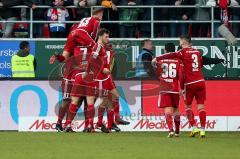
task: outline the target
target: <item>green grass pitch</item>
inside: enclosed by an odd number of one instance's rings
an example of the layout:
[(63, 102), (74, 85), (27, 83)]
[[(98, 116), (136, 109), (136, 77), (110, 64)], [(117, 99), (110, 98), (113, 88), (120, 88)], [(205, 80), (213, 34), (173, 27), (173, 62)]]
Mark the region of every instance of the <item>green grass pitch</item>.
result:
[(0, 159), (58, 159), (62, 158), (67, 159), (103, 159), (156, 159), (224, 159), (240, 159), (240, 132), (207, 132), (207, 138), (201, 140), (199, 137), (189, 138), (187, 133), (182, 133), (180, 138), (167, 138), (167, 132), (126, 132), (105, 134), (101, 133), (88, 134), (80, 133), (30, 133), (8, 132), (0, 132)]

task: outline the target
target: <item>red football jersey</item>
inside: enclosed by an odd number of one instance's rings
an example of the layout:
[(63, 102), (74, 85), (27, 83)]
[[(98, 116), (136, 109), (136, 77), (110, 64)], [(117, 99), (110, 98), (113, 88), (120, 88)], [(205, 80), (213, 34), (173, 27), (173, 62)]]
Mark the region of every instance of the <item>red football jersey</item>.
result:
[(103, 67), (100, 70), (99, 68), (99, 73), (96, 78), (97, 80), (101, 80), (106, 79), (109, 75), (103, 73), (103, 68), (107, 68), (109, 67), (108, 63), (110, 63), (110, 57), (109, 55), (109, 59), (106, 52), (105, 47), (98, 43), (96, 43), (93, 49), (93, 55), (94, 53), (96, 57), (97, 54), (97, 56), (96, 60), (101, 60), (102, 62)]
[(94, 17), (86, 17), (88, 18), (83, 18), (79, 23), (77, 29), (83, 30), (87, 32), (92, 38), (93, 39), (97, 38), (96, 37), (97, 32), (100, 24), (100, 20)]
[(74, 61), (76, 64), (76, 69), (81, 70), (83, 72), (85, 72), (86, 71), (88, 66), (88, 62), (92, 54), (92, 49), (88, 47), (89, 48), (85, 47), (75, 47), (74, 50)]
[(159, 60), (158, 58), (157, 63), (157, 73), (159, 77), (160, 83), (160, 92), (171, 93), (179, 93), (179, 87), (180, 69), (180, 61), (177, 59), (167, 59)]
[(92, 46), (95, 44), (94, 40), (96, 37), (97, 32), (99, 27), (100, 21), (97, 19), (93, 17), (87, 17), (89, 18), (84, 18), (77, 24), (73, 25), (69, 34), (67, 38), (67, 41), (65, 45), (64, 50), (68, 51), (69, 53), (73, 53), (73, 49), (78, 46), (84, 46), (82, 47)]
[(114, 57), (115, 54), (113, 50), (106, 48), (107, 62), (106, 60), (107, 64), (107, 67), (110, 71), (111, 67), (112, 63), (113, 63)]
[(175, 53), (170, 53), (162, 55), (156, 58), (158, 59), (156, 60), (167, 59), (171, 58), (169, 59), (177, 58), (181, 60), (183, 64), (183, 68), (184, 80), (185, 85), (202, 81), (204, 81), (204, 77), (202, 71), (203, 64), (202, 59), (201, 53), (197, 50), (193, 48), (189, 47), (190, 48), (185, 48)]

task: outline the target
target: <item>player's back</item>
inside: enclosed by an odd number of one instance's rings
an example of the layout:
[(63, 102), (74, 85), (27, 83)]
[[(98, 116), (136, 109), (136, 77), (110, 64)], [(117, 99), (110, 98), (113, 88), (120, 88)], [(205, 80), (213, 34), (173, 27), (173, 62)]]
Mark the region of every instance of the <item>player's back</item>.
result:
[(179, 93), (179, 83), (178, 85), (179, 79), (180, 65), (180, 61), (177, 59), (164, 59), (162, 60), (158, 60), (157, 63), (157, 74), (159, 78), (160, 82), (160, 92), (177, 93)]
[(189, 84), (201, 81), (204, 81), (204, 77), (202, 71), (202, 57), (200, 52), (196, 49), (189, 47), (190, 48), (185, 48), (181, 50), (180, 51), (182, 55), (182, 60), (183, 64), (184, 82), (185, 84)]
[(100, 20), (96, 19), (98, 18), (92, 17), (86, 17), (88, 18), (83, 18), (78, 24), (77, 28), (75, 29), (79, 30), (86, 31), (89, 35), (93, 37), (93, 39), (95, 38), (97, 31), (98, 28), (100, 23)]
[(90, 58), (92, 55), (92, 48), (88, 47), (84, 47), (78, 46), (79, 47), (75, 47), (74, 50), (74, 60), (79, 70), (83, 71), (82, 72), (86, 71), (86, 70), (88, 66), (88, 62)]

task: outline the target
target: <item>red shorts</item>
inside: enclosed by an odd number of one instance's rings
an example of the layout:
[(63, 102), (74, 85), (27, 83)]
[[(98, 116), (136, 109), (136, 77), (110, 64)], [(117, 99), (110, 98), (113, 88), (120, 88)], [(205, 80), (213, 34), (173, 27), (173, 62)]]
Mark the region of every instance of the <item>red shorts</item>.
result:
[(97, 96), (98, 94), (98, 82), (87, 82), (83, 79), (82, 74), (77, 74), (75, 77), (75, 82), (74, 80), (73, 87), (71, 92), (71, 96), (81, 97), (82, 96)]
[(173, 107), (178, 108), (179, 106), (179, 94), (169, 93), (161, 93), (159, 96), (158, 102), (158, 106), (161, 108), (169, 107)]
[(100, 81), (96, 81), (98, 82), (99, 90), (99, 94), (100, 98), (102, 96), (107, 96), (109, 95), (109, 91), (110, 91), (116, 88), (115, 84), (111, 76), (108, 76), (110, 77), (105, 80), (102, 81), (98, 80)]
[(62, 81), (61, 85), (62, 89), (62, 99), (70, 99), (70, 96), (72, 88), (74, 81), (72, 80), (68, 80), (70, 79), (63, 78)]
[(187, 105), (191, 105), (194, 97), (195, 97), (195, 98), (197, 102), (197, 104), (204, 104), (204, 102), (206, 99), (206, 91), (205, 82), (203, 81), (201, 82), (193, 83), (185, 86), (186, 95), (185, 96), (185, 104)]
[(62, 89), (62, 98), (65, 99), (70, 99), (70, 97), (74, 81), (75, 81), (75, 75), (80, 71), (76, 70), (72, 70), (74, 71), (70, 71), (72, 72), (68, 74), (64, 74), (64, 77), (63, 77), (61, 85)]

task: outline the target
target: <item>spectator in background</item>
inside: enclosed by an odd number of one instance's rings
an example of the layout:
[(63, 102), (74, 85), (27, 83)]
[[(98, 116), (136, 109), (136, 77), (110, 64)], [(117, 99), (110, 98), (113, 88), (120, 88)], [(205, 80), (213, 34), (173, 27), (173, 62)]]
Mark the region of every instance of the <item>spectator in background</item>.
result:
[[(193, 23), (192, 26), (192, 37), (207, 37), (208, 35), (208, 29), (210, 25), (208, 24), (210, 23)], [(196, 7), (192, 17), (192, 20), (197, 21), (208, 21), (212, 18), (210, 16), (211, 12), (210, 8), (204, 8)], [(208, 0), (195, 0), (196, 2), (195, 6), (206, 6)]]
[(117, 1), (118, 0), (112, 1), (114, 0), (101, 0), (101, 6), (103, 6), (107, 8), (112, 8), (113, 11), (117, 11), (117, 5), (116, 7)]
[[(144, 24), (139, 24), (139, 29), (142, 37), (151, 37), (151, 24), (149, 23), (142, 23)], [(140, 19), (138, 20), (143, 20), (150, 21), (151, 19), (151, 9), (149, 8), (144, 8), (144, 12), (142, 12), (141, 16), (140, 14)], [(142, 5), (156, 5), (162, 0), (143, 0), (142, 3)]]
[(63, 6), (72, 6), (73, 4), (73, 0), (64, 0)]
[[(114, 21), (119, 20), (119, 13), (117, 12), (118, 8), (117, 9), (116, 5), (120, 5), (120, 1), (118, 0), (99, 0), (98, 3), (100, 5), (106, 8), (104, 11), (103, 20), (106, 21)], [(101, 27), (107, 28), (111, 33), (111, 37), (119, 37), (119, 24), (115, 23), (101, 23)]]
[(136, 77), (146, 78), (153, 77), (155, 76), (154, 70), (151, 63), (153, 59), (153, 53), (154, 47), (153, 43), (150, 39), (146, 39), (142, 41), (142, 49), (137, 58), (136, 62)]
[[(44, 8), (37, 8), (37, 6), (43, 6), (41, 5), (49, 6), (53, 6), (54, 2), (53, 0), (23, 0), (24, 4), (33, 9), (33, 20), (35, 21), (40, 20), (44, 20), (42, 21), (46, 20), (46, 10), (48, 9)], [(35, 23), (37, 24), (33, 24), (33, 37), (39, 38), (37, 37), (42, 37), (42, 32), (44, 24), (42, 23)], [(29, 15), (28, 13), (27, 15)], [(29, 20), (29, 17), (28, 18)]]
[(97, 0), (74, 0), (74, 5), (78, 7), (84, 7), (88, 6), (88, 7), (92, 6), (96, 6), (97, 4)]
[[(185, 21), (189, 20), (190, 16), (193, 14), (194, 8), (180, 8), (182, 9), (176, 8), (178, 9), (171, 10), (170, 20), (181, 20)], [(170, 33), (171, 37), (177, 37), (181, 35), (185, 35), (188, 34), (189, 23), (181, 23), (177, 24), (175, 23), (171, 23), (170, 26)], [(169, 5), (181, 6), (182, 5), (195, 5), (195, 0), (168, 0)]]
[(54, 38), (64, 38), (65, 36), (66, 27), (66, 23), (61, 23), (67, 20), (69, 20), (69, 15), (68, 10), (63, 7), (64, 1), (62, 0), (55, 0), (55, 8), (49, 8), (48, 10), (47, 17), (48, 21), (57, 21), (57, 23), (51, 23), (49, 24), (50, 30), (50, 36)]
[(82, 18), (91, 16), (91, 14), (90, 16), (91, 12), (90, 8), (86, 8), (84, 7), (96, 6), (97, 4), (97, 0), (74, 0), (74, 4), (76, 7), (80, 7), (80, 9), (76, 9), (77, 18), (75, 19), (79, 20), (83, 19)]
[[(19, 17), (21, 10), (22, 9), (17, 8), (12, 9), (14, 8), (9, 9), (9, 7), (15, 6), (17, 5), (21, 5), (21, 0), (0, 0), (0, 20), (12, 21), (16, 21)], [(12, 37), (12, 33), (14, 28), (15, 23), (2, 23), (2, 37), (4, 38), (8, 38)]]
[[(169, 23), (155, 23), (154, 26), (154, 37), (169, 37)], [(154, 20), (167, 20), (165, 21), (169, 20), (169, 12), (171, 12), (171, 9), (167, 8), (155, 8), (154, 11)], [(160, 5), (165, 6), (163, 5), (168, 5), (168, 0), (159, 0), (155, 2), (155, 5)]]
[[(123, 9), (119, 9), (119, 20), (122, 21), (134, 21), (138, 20), (139, 12), (140, 14), (141, 10), (140, 8), (121, 8)], [(137, 29), (136, 31), (137, 24), (135, 23), (120, 23), (119, 30), (120, 38), (136, 37)], [(136, 3), (136, 0), (126, 0), (126, 3), (123, 3), (123, 5), (133, 6), (136, 5), (140, 5)]]
[(22, 41), (19, 46), (20, 50), (18, 51), (16, 55), (12, 56), (11, 62), (12, 76), (13, 77), (22, 78), (26, 78), (31, 77), (31, 78), (35, 77), (36, 63), (36, 61), (33, 55), (30, 54), (30, 47), (29, 42), (25, 41)]

